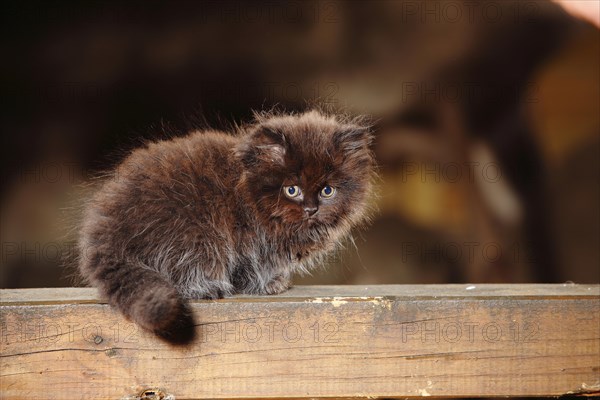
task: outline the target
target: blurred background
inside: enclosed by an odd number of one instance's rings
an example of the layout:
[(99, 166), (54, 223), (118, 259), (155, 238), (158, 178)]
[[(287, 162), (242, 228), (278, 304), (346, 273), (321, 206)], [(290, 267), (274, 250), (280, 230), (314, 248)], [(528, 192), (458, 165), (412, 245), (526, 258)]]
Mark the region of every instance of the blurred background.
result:
[(380, 168), (378, 210), (369, 229), (357, 232), (355, 243), (312, 276), (295, 279), (296, 284), (336, 284), (480, 282), (600, 282), (600, 163), (600, 37), (598, 29), (598, 2), (567, 2), (568, 13), (560, 4), (542, 1), (242, 1), (10, 2), (2, 4), (2, 82), (3, 94), (0, 288), (72, 286), (74, 269), (69, 260), (76, 238), (76, 224), (83, 203), (97, 185), (96, 175), (110, 168), (142, 141), (177, 135), (199, 127), (221, 128), (252, 119), (252, 111), (278, 107), (283, 110), (300, 111), (317, 104), (328, 109), (370, 115), (376, 122), (375, 152)]

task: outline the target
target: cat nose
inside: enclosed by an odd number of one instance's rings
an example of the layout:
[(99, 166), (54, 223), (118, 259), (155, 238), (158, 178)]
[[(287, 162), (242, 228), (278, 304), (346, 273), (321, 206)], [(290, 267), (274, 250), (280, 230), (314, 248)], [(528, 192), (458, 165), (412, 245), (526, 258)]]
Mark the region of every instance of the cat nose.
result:
[(308, 217), (312, 216), (318, 211), (318, 207), (307, 206), (303, 208), (305, 209), (304, 210)]

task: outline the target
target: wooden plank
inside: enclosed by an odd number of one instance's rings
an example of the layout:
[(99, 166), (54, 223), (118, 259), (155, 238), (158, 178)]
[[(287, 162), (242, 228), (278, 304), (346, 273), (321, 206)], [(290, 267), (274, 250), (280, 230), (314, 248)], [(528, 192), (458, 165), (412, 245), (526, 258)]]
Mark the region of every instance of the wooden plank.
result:
[(279, 296), (257, 297), (240, 296), (216, 301), (199, 301), (192, 303), (199, 333), (197, 341), (186, 347), (174, 347), (137, 328), (99, 300), (90, 288), (0, 290), (0, 391), (2, 399), (131, 399), (146, 389), (160, 389), (178, 399), (223, 398), (264, 398), (470, 396), (554, 396), (569, 393), (600, 394), (600, 285), (562, 285), (421, 285), (297, 287)]
[[(430, 298), (459, 297), (474, 297), (483, 296), (487, 298), (494, 296), (529, 297), (542, 296), (559, 296), (568, 297), (596, 295), (600, 293), (600, 285), (579, 285), (571, 283), (563, 284), (519, 284), (515, 285), (497, 284), (449, 284), (441, 285), (437, 284), (427, 285), (350, 285), (342, 286), (328, 285), (296, 286), (281, 294), (267, 297), (254, 297), (255, 301), (262, 299), (266, 301), (284, 301), (288, 299), (293, 299), (317, 297), (371, 297), (392, 296), (398, 298)], [(33, 289), (0, 289), (0, 304), (77, 303), (103, 303), (94, 288), (37, 288)], [(251, 296), (237, 295), (232, 299), (241, 299), (252, 298)]]

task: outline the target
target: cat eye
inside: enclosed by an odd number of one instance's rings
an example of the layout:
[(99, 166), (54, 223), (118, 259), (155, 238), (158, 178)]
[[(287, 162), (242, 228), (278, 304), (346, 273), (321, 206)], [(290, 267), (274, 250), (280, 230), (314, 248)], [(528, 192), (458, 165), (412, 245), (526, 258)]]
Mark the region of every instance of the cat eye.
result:
[(320, 193), (321, 197), (324, 198), (331, 198), (335, 193), (335, 188), (331, 186), (327, 185), (323, 187)]
[(300, 187), (293, 185), (295, 186), (284, 186), (284, 191), (285, 195), (289, 198), (294, 198), (298, 197), (301, 193), (301, 191)]

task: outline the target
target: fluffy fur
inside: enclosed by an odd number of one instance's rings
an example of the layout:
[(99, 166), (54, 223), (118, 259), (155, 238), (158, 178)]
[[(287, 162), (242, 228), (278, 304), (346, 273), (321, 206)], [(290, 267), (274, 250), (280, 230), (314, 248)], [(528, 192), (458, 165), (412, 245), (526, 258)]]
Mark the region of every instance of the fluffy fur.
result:
[[(122, 313), (142, 326), (172, 341), (189, 341), (193, 336), (193, 321), (184, 299), (216, 299), (236, 293), (259, 294), (276, 294), (289, 288), (291, 275), (296, 272), (307, 272), (340, 244), (353, 227), (365, 221), (374, 170), (373, 157), (369, 147), (372, 137), (367, 126), (358, 119), (349, 120), (312, 111), (298, 115), (257, 115), (254, 124), (243, 127), (235, 135), (214, 131), (194, 132), (184, 137), (152, 143), (131, 153), (117, 168), (114, 174), (102, 187), (87, 207), (80, 235), (80, 272), (87, 281), (98, 288)], [(303, 200), (289, 199), (283, 192), (284, 186), (297, 185), (303, 190)], [(336, 188), (333, 198), (320, 198), (319, 193), (326, 184)], [(307, 207), (319, 209), (312, 217), (305, 211)]]

